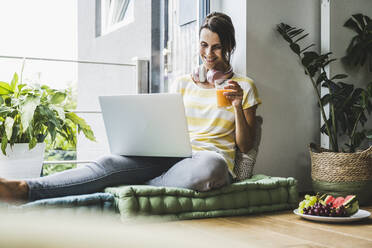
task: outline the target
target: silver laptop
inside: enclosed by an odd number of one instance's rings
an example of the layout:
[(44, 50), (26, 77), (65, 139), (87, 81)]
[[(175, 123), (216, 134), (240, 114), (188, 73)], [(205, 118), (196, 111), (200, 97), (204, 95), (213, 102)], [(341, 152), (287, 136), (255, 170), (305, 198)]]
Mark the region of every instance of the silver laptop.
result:
[(160, 93), (158, 94), (120, 95), (114, 96), (99, 96), (99, 100), (101, 108), (108, 141), (111, 153), (120, 155), (135, 156), (190, 157), (192, 152), (191, 148), (182, 96), (180, 94)]

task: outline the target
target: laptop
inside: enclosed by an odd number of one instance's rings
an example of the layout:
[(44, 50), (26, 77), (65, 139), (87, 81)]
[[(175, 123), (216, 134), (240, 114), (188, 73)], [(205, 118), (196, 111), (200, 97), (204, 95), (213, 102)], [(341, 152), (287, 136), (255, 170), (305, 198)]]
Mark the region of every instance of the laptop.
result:
[(181, 94), (163, 93), (155, 94), (119, 95), (113, 96), (99, 96), (99, 101), (101, 109), (111, 154), (131, 156), (179, 157), (191, 157), (192, 152), (185, 114), (183, 100)]

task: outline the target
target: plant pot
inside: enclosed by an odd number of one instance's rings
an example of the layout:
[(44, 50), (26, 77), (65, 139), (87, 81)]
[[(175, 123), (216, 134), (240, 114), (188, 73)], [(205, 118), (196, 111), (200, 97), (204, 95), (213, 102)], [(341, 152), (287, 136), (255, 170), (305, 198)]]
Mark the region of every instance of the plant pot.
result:
[(41, 173), (44, 154), (45, 148), (45, 143), (38, 143), (33, 149), (29, 150), (28, 143), (21, 143), (19, 144), (15, 144), (12, 148), (8, 144), (6, 151), (6, 156), (1, 153), (0, 156), (0, 177), (8, 179), (20, 179), (40, 177)]
[(313, 188), (315, 192), (330, 194), (334, 196), (344, 196), (352, 194), (357, 195), (360, 205), (366, 205), (372, 203), (372, 146), (365, 150), (364, 151), (352, 153), (332, 152), (326, 149), (320, 148), (311, 143), (310, 147), (311, 165), (311, 173)]

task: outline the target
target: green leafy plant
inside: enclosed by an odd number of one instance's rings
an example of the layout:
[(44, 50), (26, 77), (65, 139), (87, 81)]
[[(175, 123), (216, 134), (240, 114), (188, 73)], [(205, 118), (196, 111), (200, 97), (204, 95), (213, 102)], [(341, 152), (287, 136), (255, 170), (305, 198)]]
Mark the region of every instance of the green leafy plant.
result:
[[(77, 158), (76, 145), (69, 142), (63, 137), (57, 134), (56, 139), (52, 141), (48, 135), (45, 140), (46, 146), (44, 156), (44, 161), (53, 161), (76, 160)], [(59, 172), (77, 167), (76, 162), (75, 164), (67, 163), (63, 163), (59, 164), (43, 164), (42, 175), (45, 176), (50, 175)], [(77, 94), (75, 84), (70, 84), (65, 90), (66, 95), (67, 93), (66, 99), (64, 104), (65, 108), (70, 109), (76, 109), (77, 101)], [(73, 132), (77, 132), (75, 124)]]
[[(372, 108), (371, 100), (372, 96), (372, 81), (368, 84), (366, 89), (356, 88), (351, 84), (347, 84), (341, 80), (349, 76), (345, 74), (338, 74), (329, 79), (325, 69), (328, 64), (336, 60), (329, 57), (332, 53), (320, 54), (314, 51), (308, 49), (316, 44), (311, 44), (302, 49), (299, 42), (309, 35), (308, 33), (304, 34), (304, 30), (299, 28), (289, 26), (288, 24), (282, 23), (277, 26), (277, 30), (284, 40), (288, 42), (291, 49), (298, 57), (305, 72), (308, 76), (312, 84), (317, 97), (318, 104), (324, 124), (321, 128), (321, 132), (326, 134), (329, 138), (331, 146), (331, 150), (335, 152), (345, 151), (350, 152), (354, 152), (361, 144), (366, 137), (371, 131), (366, 129), (358, 130), (359, 125), (363, 127), (367, 120), (367, 116), (371, 114)], [(349, 140), (345, 145), (347, 149), (340, 148), (338, 138), (345, 135)], [(328, 93), (321, 97), (320, 87), (324, 87), (328, 89)], [(329, 117), (327, 117), (325, 110), (325, 106), (329, 106)]]
[(88, 124), (81, 118), (74, 113), (70, 111), (69, 106), (66, 102), (67, 95), (65, 91), (53, 89), (45, 85), (32, 85), (24, 84), (19, 80), (17, 72), (15, 73), (10, 83), (4, 82), (0, 82), (0, 129), (1, 149), (4, 155), (6, 154), (6, 148), (8, 145), (12, 146), (16, 143), (28, 143), (31, 150), (39, 142), (44, 142), (48, 135), (53, 143), (58, 135), (62, 136), (67, 142), (76, 145), (77, 139), (75, 129), (77, 127), (78, 133), (83, 132), (86, 138), (95, 141), (93, 132)]
[(364, 66), (365, 62), (368, 61), (369, 71), (372, 72), (372, 21), (369, 17), (359, 13), (354, 15), (345, 22), (344, 26), (356, 32), (357, 33), (352, 39), (346, 51), (346, 56), (342, 57), (342, 62), (346, 64), (346, 65), (350, 65), (357, 66), (357, 65)]

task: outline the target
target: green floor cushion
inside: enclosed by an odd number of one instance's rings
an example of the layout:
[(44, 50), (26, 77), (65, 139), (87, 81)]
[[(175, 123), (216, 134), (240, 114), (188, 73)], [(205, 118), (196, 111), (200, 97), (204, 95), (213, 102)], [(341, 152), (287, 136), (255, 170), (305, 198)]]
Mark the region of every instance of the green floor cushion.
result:
[(270, 177), (263, 175), (254, 175), (252, 178), (241, 181), (219, 189), (207, 192), (199, 192), (192, 190), (180, 188), (162, 187), (158, 187), (142, 185), (136, 185), (105, 188), (105, 191), (114, 195), (115, 199), (115, 203), (120, 213), (122, 219), (134, 217), (146, 216), (159, 217), (169, 219), (187, 219), (242, 215), (289, 209), (297, 206), (298, 202), (297, 181), (293, 178)]

